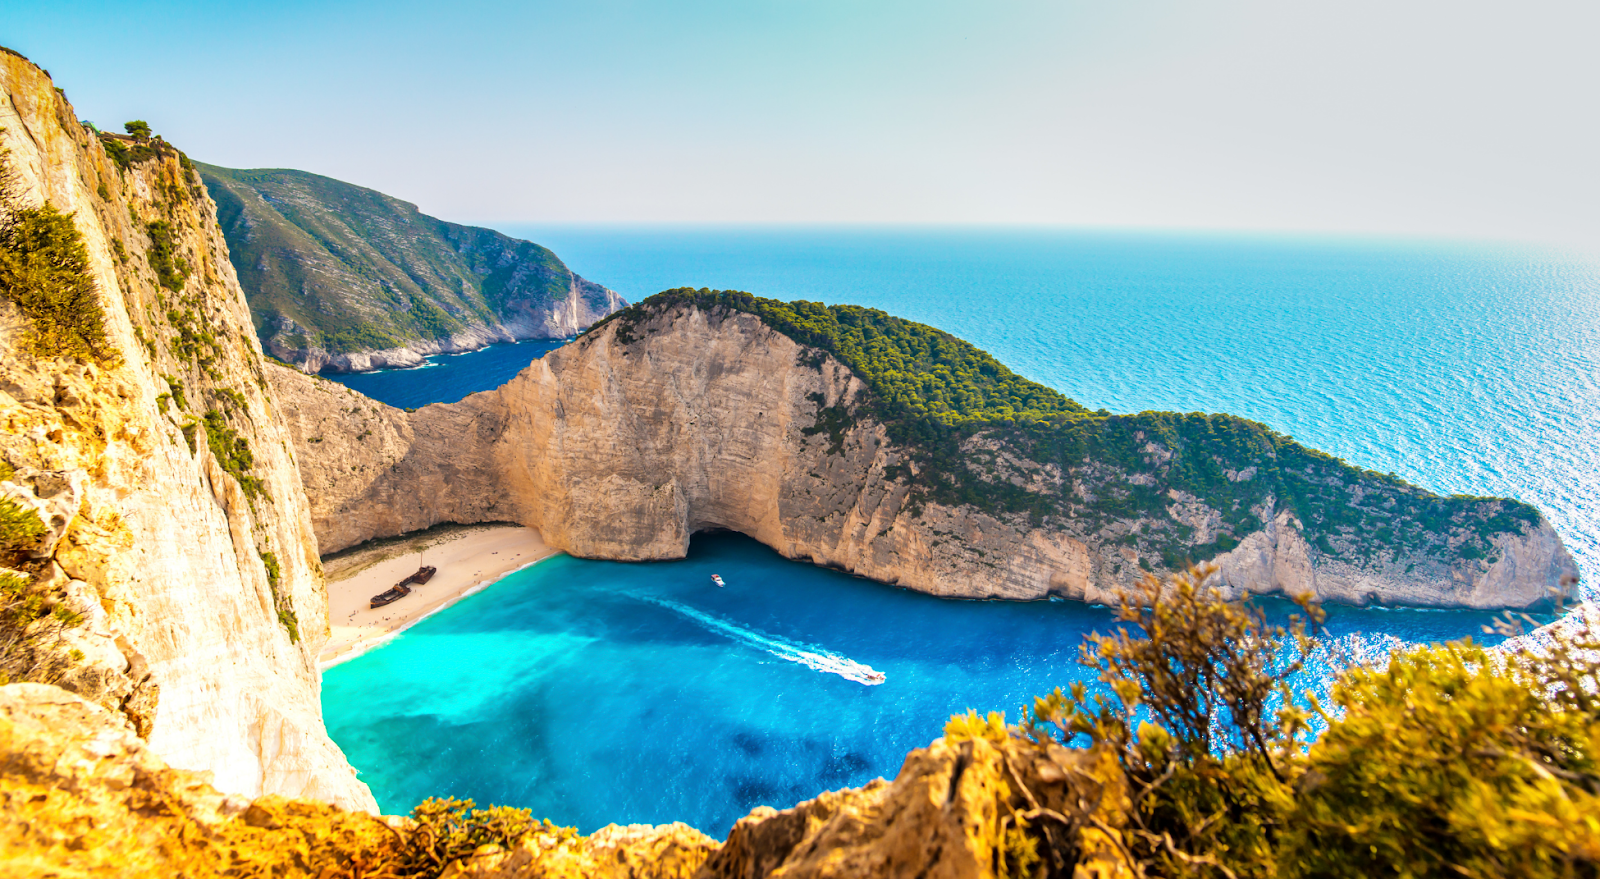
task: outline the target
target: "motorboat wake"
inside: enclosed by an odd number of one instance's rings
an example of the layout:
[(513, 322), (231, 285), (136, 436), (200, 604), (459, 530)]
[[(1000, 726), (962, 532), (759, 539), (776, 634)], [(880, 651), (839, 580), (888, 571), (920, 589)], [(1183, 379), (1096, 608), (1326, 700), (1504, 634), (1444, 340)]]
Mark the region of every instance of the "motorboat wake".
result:
[(644, 600), (680, 614), (706, 629), (773, 656), (805, 666), (819, 672), (833, 674), (863, 685), (872, 686), (885, 683), (886, 675), (864, 664), (817, 646), (797, 642), (749, 628), (682, 604), (662, 598), (638, 596)]

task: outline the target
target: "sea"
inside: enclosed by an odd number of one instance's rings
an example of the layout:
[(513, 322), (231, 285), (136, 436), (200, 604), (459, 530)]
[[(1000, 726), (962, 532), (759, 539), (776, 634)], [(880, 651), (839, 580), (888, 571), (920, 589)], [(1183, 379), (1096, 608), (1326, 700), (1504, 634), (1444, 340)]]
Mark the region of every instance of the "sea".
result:
[[(1578, 560), (1589, 598), (1600, 561), (1600, 258), (1528, 245), (1237, 235), (995, 229), (505, 227), (501, 230), (549, 246), (580, 274), (635, 300), (676, 285), (741, 290), (776, 298), (867, 305), (944, 329), (985, 349), (1016, 371), (1096, 409), (1221, 411), (1252, 418), (1361, 467), (1393, 473), (1436, 492), (1518, 497), (1541, 508)], [(1004, 711), (1015, 722), (1037, 696), (1093, 677), (1077, 660), (1086, 634), (1116, 625), (1109, 609), (1064, 601), (1020, 603), (941, 600), (784, 559), (749, 538), (724, 533), (697, 535), (685, 560), (634, 565), (556, 557), (513, 574), (324, 675), (323, 706), (329, 729), (387, 813), (404, 813), (430, 795), (531, 808), (536, 815), (589, 832), (608, 823), (686, 822), (718, 837), (757, 804), (783, 808), (821, 792), (894, 775), (908, 750), (928, 744), (957, 711)], [(1408, 645), (1484, 635), (1489, 613), (1331, 607), (1321, 646), (1300, 683), (1321, 692), (1340, 663), (1378, 660)], [(432, 361), (421, 369), (332, 377), (390, 404), (416, 407), (496, 386), (553, 346), (525, 342)], [(1267, 601), (1275, 619), (1291, 608)]]

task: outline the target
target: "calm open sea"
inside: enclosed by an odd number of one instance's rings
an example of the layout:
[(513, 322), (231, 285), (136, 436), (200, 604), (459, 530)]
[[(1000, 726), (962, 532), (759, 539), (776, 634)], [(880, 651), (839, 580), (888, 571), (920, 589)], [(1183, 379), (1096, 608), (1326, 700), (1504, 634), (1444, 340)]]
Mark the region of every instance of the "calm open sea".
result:
[[(1600, 264), (1571, 255), (1523, 248), (1385, 242), (1028, 231), (646, 230), (506, 227), (554, 249), (574, 270), (635, 300), (670, 286), (741, 288), (763, 296), (865, 304), (943, 328), (986, 349), (1017, 371), (1095, 408), (1227, 411), (1256, 419), (1361, 466), (1391, 472), (1436, 491), (1515, 496), (1540, 506), (1577, 556), (1587, 582), (1600, 572)], [(687, 561), (636, 566), (558, 558), (518, 573), (325, 676), (324, 705), (330, 729), (388, 812), (404, 812), (428, 794), (518, 805), (588, 832), (606, 823), (685, 821), (717, 835), (757, 803), (783, 807), (821, 791), (894, 774), (906, 750), (931, 740), (952, 711), (1008, 709), (1083, 675), (1073, 662), (1083, 633), (1108, 624), (1107, 611), (1075, 604), (945, 602), (786, 561), (742, 537), (698, 537)], [(394, 405), (417, 406), (497, 385), (543, 350), (524, 344), (442, 359), (432, 368), (344, 378), (352, 386)], [(1369, 655), (1405, 644), (1478, 634), (1485, 614), (1335, 609), (1329, 631), (1345, 648)], [(855, 662), (887, 673), (888, 683), (870, 688), (850, 679)]]

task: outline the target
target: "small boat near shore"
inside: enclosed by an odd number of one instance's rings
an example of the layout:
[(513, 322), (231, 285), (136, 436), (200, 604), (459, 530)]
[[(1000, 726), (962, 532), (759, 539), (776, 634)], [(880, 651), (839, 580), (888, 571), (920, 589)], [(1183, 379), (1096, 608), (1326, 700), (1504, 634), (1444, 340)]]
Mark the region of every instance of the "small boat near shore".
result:
[(411, 584), (423, 585), (427, 583), (436, 572), (436, 568), (432, 566), (422, 566), (417, 571), (384, 592), (372, 597), (370, 601), (370, 608), (378, 608), (392, 603), (408, 595), (412, 592)]
[(724, 587), (725, 583), (723, 579), (718, 574), (712, 574), (711, 578), (714, 584), (719, 587)]

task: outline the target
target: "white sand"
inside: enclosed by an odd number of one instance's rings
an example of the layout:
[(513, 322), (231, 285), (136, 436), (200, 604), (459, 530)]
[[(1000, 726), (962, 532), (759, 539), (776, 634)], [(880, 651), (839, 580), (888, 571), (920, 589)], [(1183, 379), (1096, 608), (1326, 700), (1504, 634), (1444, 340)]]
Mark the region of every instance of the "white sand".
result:
[[(319, 667), (325, 669), (372, 649), (421, 619), (511, 572), (557, 553), (546, 546), (538, 530), (510, 525), (466, 527), (424, 534), (411, 541), (390, 542), (329, 560), (327, 564), (330, 636), (319, 656)], [(419, 551), (427, 564), (438, 569), (428, 584), (413, 587), (412, 593), (387, 606), (370, 609), (369, 600), (419, 569)]]

